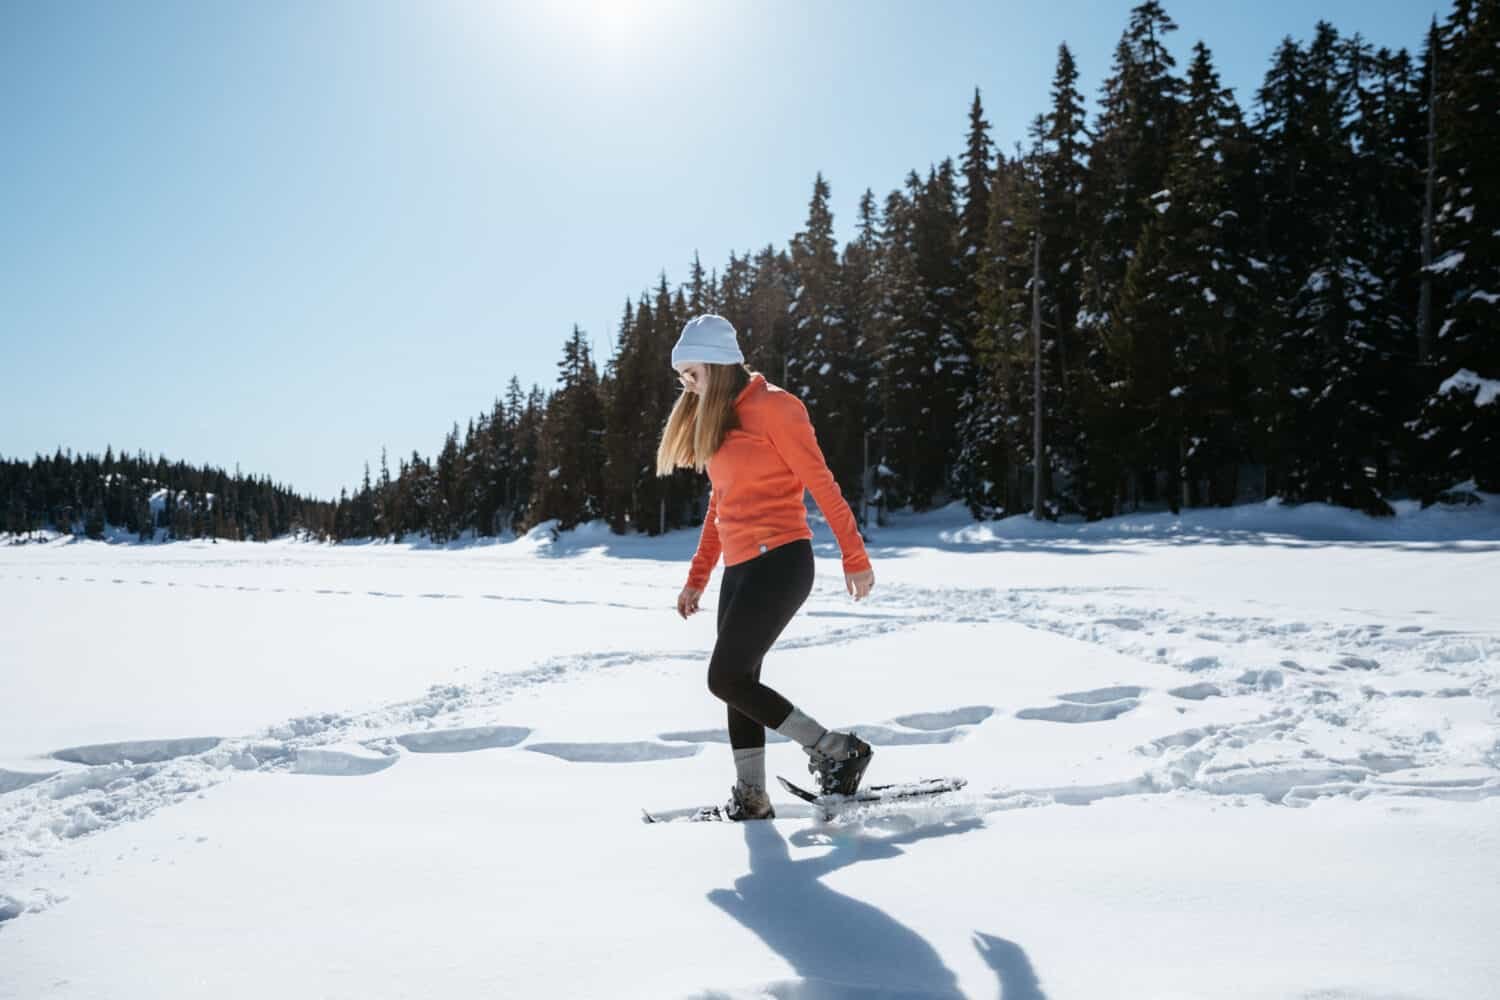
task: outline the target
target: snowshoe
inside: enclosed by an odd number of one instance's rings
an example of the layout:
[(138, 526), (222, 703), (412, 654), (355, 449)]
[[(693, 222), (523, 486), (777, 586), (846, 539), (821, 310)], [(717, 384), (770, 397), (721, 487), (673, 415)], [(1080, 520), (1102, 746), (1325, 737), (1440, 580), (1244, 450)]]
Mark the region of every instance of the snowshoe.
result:
[(776, 815), (766, 789), (738, 780), (731, 790), (731, 799), (722, 809), (726, 818), (732, 821), (771, 819)]
[(854, 795), (873, 755), (871, 746), (852, 733), (834, 732), (829, 734), (815, 746), (804, 748), (810, 757), (809, 772), (816, 777), (820, 793), (824, 795)]

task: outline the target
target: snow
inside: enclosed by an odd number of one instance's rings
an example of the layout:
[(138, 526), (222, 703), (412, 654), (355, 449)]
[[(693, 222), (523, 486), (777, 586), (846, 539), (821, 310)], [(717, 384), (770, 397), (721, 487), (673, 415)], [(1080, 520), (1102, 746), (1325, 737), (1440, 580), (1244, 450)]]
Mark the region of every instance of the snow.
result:
[(1463, 262), (1465, 255), (1463, 251), (1454, 250), (1449, 252), (1429, 266), (1428, 270), (1432, 273), (1442, 273), (1455, 269)]
[(1490, 292), (1482, 290), (1475, 290), (1470, 292), (1469, 299), (1477, 299), (1491, 305), (1500, 303), (1500, 294)]
[[(1396, 503), (1396, 517), (1377, 519), (1322, 505), (1261, 504), (1077, 524), (972, 520), (959, 503), (869, 528), (876, 589), (860, 604), (846, 593), (831, 532), (813, 516), (818, 574), (812, 595), (765, 658), (763, 678), (829, 726), (854, 726), (877, 747), (872, 782), (959, 773), (970, 786), (941, 800), (876, 807), (828, 823), (776, 788), (774, 823), (643, 825), (641, 807), (671, 812), (723, 800), (733, 776), (721, 707), (703, 687), (715, 632), (717, 583), (687, 622), (673, 610), (698, 533), (694, 527), (655, 538), (613, 536), (602, 524), (450, 546), (231, 542), (130, 545), (63, 539), (0, 547), (0, 677), (0, 998), (353, 996), (740, 997), (1484, 997), (1500, 972), (1490, 937), (1500, 917), (1500, 645), (1491, 596), (1500, 566), (1500, 496), (1466, 508)], [(805, 779), (805, 755), (773, 733), (767, 771)]]
[(1467, 369), (1461, 369), (1441, 384), (1438, 390), (1439, 395), (1446, 395), (1455, 391), (1476, 391), (1474, 402), (1478, 406), (1487, 406), (1500, 397), (1500, 380), (1486, 379)]
[[(169, 493), (172, 493), (174, 505), (184, 505), (189, 502), (189, 494), (185, 491), (177, 491), (173, 493), (165, 488), (161, 488), (152, 492), (147, 502), (153, 517), (165, 511)], [(211, 493), (200, 494), (207, 508), (212, 510), (215, 494)]]

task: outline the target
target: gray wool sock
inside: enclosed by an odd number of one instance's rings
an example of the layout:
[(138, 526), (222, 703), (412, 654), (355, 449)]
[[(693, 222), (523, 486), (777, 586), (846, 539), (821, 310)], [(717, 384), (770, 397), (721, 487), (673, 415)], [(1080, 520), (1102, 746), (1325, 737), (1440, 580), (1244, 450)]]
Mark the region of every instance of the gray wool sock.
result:
[(764, 789), (766, 785), (765, 768), (765, 748), (763, 747), (741, 748), (733, 750), (734, 761), (738, 779), (748, 785), (753, 785)]
[(826, 754), (832, 754), (844, 741), (841, 733), (830, 730), (825, 732), (821, 738), (815, 744), (814, 749), (824, 752)]
[(805, 747), (812, 747), (824, 736), (827, 730), (810, 717), (794, 707), (791, 712), (781, 725), (776, 727), (776, 731)]

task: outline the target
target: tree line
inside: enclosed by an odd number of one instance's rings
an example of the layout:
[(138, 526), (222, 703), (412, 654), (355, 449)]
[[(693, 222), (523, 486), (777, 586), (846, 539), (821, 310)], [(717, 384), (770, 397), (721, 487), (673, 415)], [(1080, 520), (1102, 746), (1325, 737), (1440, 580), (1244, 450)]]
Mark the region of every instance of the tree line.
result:
[(1458, 0), (1412, 53), (1373, 47), (1320, 21), (1309, 41), (1282, 40), (1248, 111), (1218, 77), (1211, 51), (1200, 40), (1181, 70), (1166, 42), (1178, 28), (1159, 1), (1133, 7), (1090, 115), (1070, 49), (1059, 47), (1049, 106), (1010, 150), (997, 148), (976, 89), (962, 155), (911, 173), (882, 199), (863, 191), (852, 240), (836, 245), (828, 180), (816, 176), (804, 226), (785, 246), (731, 254), (721, 273), (693, 259), (687, 282), (671, 288), (665, 274), (623, 307), (611, 357), (601, 365), (576, 325), (564, 345), (555, 389), (524, 392), (515, 377), (490, 411), (451, 429), (435, 459), (405, 457), (329, 505), (304, 505), (300, 525), (324, 538), (490, 535), (604, 519), (612, 530), (656, 533), (701, 522), (707, 482), (697, 473), (654, 476), (655, 444), (678, 390), (668, 359), (681, 326), (695, 314), (717, 311), (736, 326), (748, 363), (805, 400), (831, 468), (857, 514), (962, 500), (976, 516), (1104, 517), (1134, 510), (1219, 505), (1267, 497), (1338, 504), (1381, 515), (1395, 498), (1454, 499), (1500, 488), (1500, 47), (1500, 0)]
[(100, 540), (112, 529), (140, 540), (215, 538), (262, 541), (295, 532), (317, 533), (321, 524), (331, 526), (335, 505), (300, 496), (266, 478), (226, 473), (224, 469), (168, 461), (163, 455), (151, 460), (143, 453), (118, 455), (108, 446), (103, 456), (79, 455), (60, 449), (52, 456), (38, 455), (31, 463), (0, 458), (0, 530), (18, 541), (45, 527)]

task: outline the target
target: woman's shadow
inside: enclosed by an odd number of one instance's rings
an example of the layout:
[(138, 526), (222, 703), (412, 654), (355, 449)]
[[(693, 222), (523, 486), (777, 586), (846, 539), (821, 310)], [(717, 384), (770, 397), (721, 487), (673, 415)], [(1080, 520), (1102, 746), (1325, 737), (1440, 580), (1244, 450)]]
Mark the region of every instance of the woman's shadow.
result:
[[(839, 893), (820, 882), (823, 876), (857, 862), (900, 857), (900, 846), (924, 839), (963, 833), (983, 825), (977, 818), (940, 826), (930, 826), (880, 839), (849, 837), (837, 839), (827, 855), (792, 861), (787, 842), (771, 822), (744, 823), (744, 836), (749, 850), (750, 872), (736, 880), (734, 890), (718, 889), (708, 892), (708, 899), (757, 935), (792, 966), (802, 981), (778, 992), (777, 996), (833, 998), (961, 997), (954, 974), (947, 968), (934, 947), (910, 928), (874, 906)], [(951, 886), (934, 887), (933, 892), (953, 891)]]

